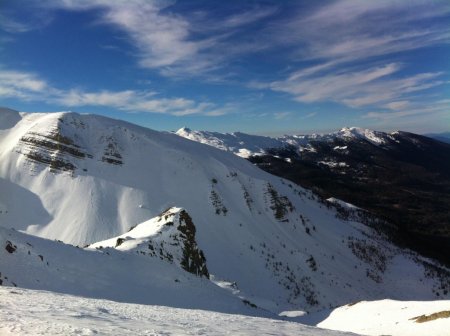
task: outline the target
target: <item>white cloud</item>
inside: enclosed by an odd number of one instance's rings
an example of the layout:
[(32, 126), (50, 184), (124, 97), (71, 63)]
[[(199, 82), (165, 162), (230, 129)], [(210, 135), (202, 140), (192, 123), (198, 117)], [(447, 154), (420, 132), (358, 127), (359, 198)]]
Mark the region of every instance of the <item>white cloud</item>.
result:
[(32, 29), (32, 27), (22, 22), (17, 21), (12, 18), (7, 16), (8, 15), (0, 14), (0, 29), (8, 33), (23, 33), (28, 31)]
[(395, 101), (385, 104), (384, 107), (390, 110), (400, 110), (406, 108), (410, 103), (409, 101), (405, 100), (401, 101)]
[[(83, 10), (101, 9), (97, 12), (102, 23), (113, 25), (126, 33), (132, 44), (136, 47), (140, 65), (145, 68), (156, 69), (164, 76), (176, 77), (205, 76), (215, 71), (216, 75), (207, 79), (223, 79), (224, 74), (218, 75), (219, 70), (223, 70), (230, 60), (242, 55), (248, 55), (257, 51), (268, 50), (274, 51), (282, 45), (287, 45), (296, 50), (292, 56), (292, 60), (319, 60), (320, 64), (300, 70), (306, 72), (318, 72), (350, 62), (363, 62), (369, 58), (420, 48), (436, 44), (450, 42), (450, 28), (437, 22), (433, 24), (433, 19), (450, 14), (450, 6), (443, 1), (430, 2), (420, 1), (409, 2), (381, 0), (375, 1), (353, 0), (342, 0), (316, 3), (298, 7), (302, 10), (295, 11), (295, 6), (290, 6), (292, 12), (277, 21), (276, 14), (283, 11), (275, 6), (256, 6), (240, 5), (241, 11), (233, 14), (225, 15), (212, 11), (199, 11), (176, 13), (173, 1), (155, 0), (119, 0), (115, 1), (101, 0), (52, 0), (41, 4), (45, 7), (60, 8), (68, 10)], [(274, 18), (269, 24), (255, 26), (255, 30), (246, 35), (245, 27), (250, 24), (263, 22)]]
[(301, 119), (308, 119), (313, 117), (317, 115), (317, 112), (312, 112), (302, 117)]
[(23, 90), (27, 91), (38, 92), (42, 91), (47, 88), (47, 83), (42, 80), (37, 78), (37, 76), (31, 73), (27, 73), (15, 71), (0, 70), (0, 86), (4, 87), (8, 87), (19, 90)]
[[(219, 17), (218, 12), (189, 12), (177, 13), (173, 1), (155, 0), (50, 0), (42, 3), (41, 7), (79, 11), (96, 10), (100, 23), (114, 26), (124, 32), (136, 49), (139, 63), (142, 67), (158, 70), (162, 75), (174, 77), (205, 76), (209, 73), (208, 80), (219, 82), (235, 75), (232, 70), (222, 71), (232, 58), (267, 49), (270, 56), (280, 48), (280, 55), (286, 55), (286, 48), (291, 51), (284, 77), (277, 80), (250, 80), (247, 86), (254, 89), (268, 89), (289, 94), (297, 101), (308, 103), (327, 101), (337, 102), (353, 108), (367, 107), (400, 112), (409, 104), (414, 104), (409, 95), (446, 83), (441, 72), (404, 75), (400, 70), (407, 70), (408, 64), (399, 62), (399, 53), (450, 42), (450, 26), (443, 24), (442, 17), (450, 15), (450, 7), (446, 1), (390, 1), (340, 0), (310, 3), (306, 6), (288, 6), (292, 11), (282, 15), (281, 20), (277, 21), (276, 14), (283, 11), (281, 7), (246, 6), (238, 5), (244, 10)], [(152, 111), (158, 113), (219, 115), (230, 111), (226, 108), (183, 98), (161, 98), (153, 93), (133, 90), (111, 91), (57, 90), (35, 76), (28, 74), (22, 80), (14, 80), (8, 85), (0, 83), (0, 95), (21, 97), (25, 99), (37, 99), (36, 94), (41, 90), (46, 92), (43, 96), (66, 106), (96, 105), (109, 106), (124, 110)], [(396, 60), (385, 61), (395, 53)], [(272, 19), (269, 24), (259, 24), (268, 19)], [(249, 31), (245, 31), (246, 25), (253, 25)], [(14, 22), (3, 21), (10, 25), (14, 28)], [(16, 30), (27, 29), (19, 25)]]
[(385, 107), (389, 110), (374, 111), (366, 113), (363, 117), (365, 119), (369, 119), (386, 121), (408, 117), (413, 117), (428, 118), (432, 119), (434, 115), (450, 116), (450, 99), (444, 99), (436, 101), (431, 104), (422, 102), (417, 102), (413, 103), (409, 102), (403, 106), (397, 105), (394, 110), (388, 106)]
[(222, 24), (223, 27), (231, 28), (253, 23), (255, 22), (271, 16), (277, 12), (277, 8), (273, 7), (269, 7), (265, 8), (256, 8), (236, 14), (229, 17), (224, 20)]
[(0, 70), (0, 97), (11, 98), (17, 98), (30, 101), (41, 101), (66, 107), (93, 106), (102, 106), (114, 108), (128, 112), (143, 112), (169, 114), (179, 116), (198, 114), (209, 116), (217, 116), (231, 112), (228, 106), (219, 107), (210, 102), (197, 102), (191, 99), (177, 97), (171, 98), (166, 98), (158, 97), (156, 92), (150, 91), (138, 91), (134, 90), (114, 91), (103, 90), (101, 91), (88, 91), (77, 89), (64, 90), (51, 86), (45, 81), (39, 78), (34, 74), (24, 72)]
[(385, 66), (356, 72), (333, 74), (318, 77), (300, 76), (295, 76), (284, 81), (273, 82), (271, 88), (276, 91), (286, 92), (292, 94), (296, 100), (304, 102), (313, 102), (327, 100), (333, 100), (342, 101), (351, 97), (362, 88), (361, 84), (366, 84), (374, 80), (393, 73), (397, 71), (399, 67), (397, 64), (389, 64)]
[(84, 106), (103, 106), (110, 107), (129, 112), (142, 112), (168, 114), (179, 116), (183, 116), (187, 115), (196, 114), (211, 116), (217, 115), (218, 108), (215, 104), (207, 102), (197, 102), (193, 100), (184, 98), (163, 98), (157, 97), (151, 92), (129, 90), (123, 91), (110, 91), (88, 92), (73, 90), (68, 91), (61, 91), (49, 100), (69, 107)]
[(324, 101), (334, 101), (355, 108), (372, 105), (383, 104), (392, 109), (399, 108), (405, 101), (397, 101), (410, 93), (427, 89), (444, 83), (444, 81), (436, 79), (443, 73), (425, 73), (399, 78), (392, 76), (401, 70), (401, 65), (394, 63), (362, 70), (350, 69), (352, 70), (342, 69), (337, 73), (329, 73), (318, 76), (313, 73), (312, 77), (308, 72), (296, 73), (285, 80), (271, 83), (272, 90), (291, 94), (297, 101), (308, 103)]
[(341, 1), (328, 2), (311, 13), (300, 13), (279, 28), (281, 33), (294, 32), (298, 30), (299, 34), (290, 34), (293, 43), (301, 45), (296, 54), (305, 59), (323, 59), (344, 62), (366, 59), (370, 57), (384, 55), (421, 48), (439, 43), (450, 43), (450, 27), (435, 19), (441, 18), (450, 13), (450, 6), (444, 1), (439, 2), (413, 1), (408, 2), (383, 0), (375, 1), (351, 0), (339, 0)]
[(278, 120), (281, 120), (286, 118), (292, 113), (290, 112), (278, 112), (274, 113), (274, 118)]
[(38, 97), (44, 92), (49, 89), (47, 83), (43, 80), (39, 79), (35, 74), (31, 73), (26, 73), (17, 71), (13, 71), (3, 70), (0, 67), (0, 97), (9, 98), (19, 98), (23, 100), (33, 100)]
[(263, 19), (275, 13), (276, 9), (272, 7), (263, 7), (224, 17), (211, 19), (203, 16), (196, 21), (195, 16), (182, 15), (169, 11), (173, 1), (158, 1), (136, 0), (127, 1), (87, 0), (54, 0), (47, 5), (56, 8), (61, 8), (69, 10), (79, 10), (102, 9), (100, 22), (113, 25), (119, 28), (129, 36), (132, 43), (138, 50), (139, 63), (142, 67), (159, 70), (162, 75), (175, 77), (194, 76), (200, 76), (218, 69), (222, 67), (224, 63), (235, 55), (250, 52), (259, 46), (247, 43), (235, 47), (235, 41), (229, 41), (230, 37), (241, 27)]
[(378, 1), (346, 0), (339, 0), (331, 2), (321, 3), (315, 9), (302, 11), (294, 15), (286, 22), (280, 23), (277, 27), (277, 33), (274, 38), (280, 43), (291, 46), (296, 50), (291, 56), (295, 60), (312, 61), (313, 65), (293, 71), (284, 79), (265, 83), (255, 81), (248, 83), (249, 87), (262, 89), (269, 87), (273, 90), (288, 93), (297, 101), (308, 103), (328, 101), (337, 102), (353, 108), (357, 108), (369, 106), (384, 107), (394, 110), (402, 109), (410, 93), (422, 91), (446, 83), (438, 78), (444, 73), (421, 73), (400, 76), (400, 70), (406, 69), (409, 65), (392, 62), (380, 66), (380, 57), (386, 58), (393, 54), (426, 47), (442, 43), (450, 43), (450, 26), (442, 24), (442, 18), (450, 13), (450, 6), (443, 1), (430, 2), (420, 1), (403, 2), (382, 0)]

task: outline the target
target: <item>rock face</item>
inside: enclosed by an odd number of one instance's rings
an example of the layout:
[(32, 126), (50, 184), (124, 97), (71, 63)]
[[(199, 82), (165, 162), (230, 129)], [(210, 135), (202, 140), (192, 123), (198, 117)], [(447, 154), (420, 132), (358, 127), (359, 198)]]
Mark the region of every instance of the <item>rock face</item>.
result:
[(247, 158), (263, 170), (292, 181), (304, 187), (312, 189), (324, 198), (336, 197), (370, 211), (379, 217), (388, 221), (397, 229), (389, 233), (395, 235), (396, 242), (432, 257), (450, 265), (450, 256), (447, 251), (450, 241), (450, 145), (419, 135), (400, 131), (387, 133), (352, 127), (328, 134), (299, 135), (279, 137), (270, 141), (266, 138), (239, 133), (223, 134), (182, 129), (176, 133), (181, 136), (225, 150)]
[[(53, 129), (49, 129), (46, 133), (37, 133), (32, 131), (28, 132), (20, 138), (18, 146), (19, 153), (25, 156), (31, 162), (46, 164), (52, 172), (61, 171), (73, 171), (77, 168), (72, 162), (72, 158), (79, 159), (83, 159), (87, 157), (92, 158), (92, 155), (85, 153), (71, 138), (62, 135), (61, 129), (58, 124)], [(59, 121), (64, 122), (64, 120)]]
[[(196, 228), (193, 223), (191, 218), (186, 211), (182, 210), (179, 215), (179, 224), (176, 229), (181, 233), (180, 237), (183, 242), (181, 266), (187, 271), (191, 273), (209, 278), (209, 274), (208, 270), (206, 266), (206, 259), (202, 250), (199, 250), (195, 237)], [(173, 239), (176, 239), (176, 234)]]
[(196, 228), (190, 216), (184, 209), (176, 208), (170, 208), (155, 218), (140, 224), (133, 228), (125, 234), (103, 241), (90, 245), (89, 248), (101, 249), (108, 248), (113, 248), (130, 253), (136, 253), (158, 258), (178, 265), (186, 271), (195, 275), (209, 278), (209, 274), (204, 253), (198, 246), (196, 239)]
[[(197, 279), (196, 285), (224, 286), (250, 308), (254, 305), (273, 312), (288, 310), (315, 311), (356, 301), (389, 297), (400, 299), (431, 299), (448, 297), (449, 272), (447, 268), (393, 244), (384, 229), (386, 222), (375, 218), (366, 212), (339, 201), (329, 201), (293, 183), (262, 171), (246, 160), (212, 147), (184, 139), (174, 134), (155, 131), (127, 123), (98, 116), (72, 113), (26, 114), (20, 113), (20, 120), (0, 133), (0, 226), (17, 229), (26, 233), (79, 246), (90, 245), (76, 269), (64, 266), (65, 274), (57, 272), (70, 259), (56, 261), (51, 250), (32, 248), (5, 237), (19, 248), (12, 254), (1, 248), (0, 271), (15, 283), (45, 289), (46, 282), (54, 276), (53, 288), (77, 288), (69, 281), (85, 281), (78, 275), (85, 262), (93, 270), (100, 268), (103, 273), (88, 276), (94, 285), (85, 284), (83, 295), (104, 295), (102, 285), (108, 284), (112, 294), (120, 284), (112, 284), (111, 276), (123, 281), (122, 287), (139, 281), (123, 275), (124, 270), (135, 270), (125, 262), (156, 269), (139, 272), (150, 285), (154, 277), (161, 277), (160, 283), (181, 281), (187, 276)], [(30, 260), (43, 277), (26, 283), (17, 271), (33, 276), (27, 269)], [(20, 257), (24, 265), (20, 267), (10, 261)], [(128, 299), (130, 294), (121, 293), (114, 299)], [(64, 249), (72, 258), (78, 252)], [(146, 283), (140, 279), (139, 286), (145, 290)], [(112, 262), (99, 266), (103, 259)], [(135, 292), (134, 302), (140, 298)]]

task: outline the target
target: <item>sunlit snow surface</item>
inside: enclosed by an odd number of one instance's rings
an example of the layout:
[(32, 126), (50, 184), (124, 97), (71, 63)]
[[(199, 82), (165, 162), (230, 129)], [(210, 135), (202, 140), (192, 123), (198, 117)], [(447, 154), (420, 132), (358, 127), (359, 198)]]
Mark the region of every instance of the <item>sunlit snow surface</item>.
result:
[(130, 304), (98, 299), (91, 299), (49, 292), (7, 287), (0, 287), (0, 335), (227, 335), (302, 335), (306, 336), (333, 335), (352, 335), (347, 333), (326, 330), (305, 326), (299, 323), (238, 315), (218, 313), (200, 310), (172, 308), (161, 306)]
[[(181, 309), (162, 306), (131, 304), (55, 293), (50, 292), (9, 287), (0, 287), (0, 335), (226, 335), (287, 335), (322, 336), (355, 335), (347, 332), (327, 330), (306, 326), (300, 323), (191, 309)], [(422, 315), (450, 309), (450, 301), (431, 301), (425, 302), (382, 300), (371, 302), (363, 302), (338, 308), (331, 312), (327, 318), (317, 325), (322, 328), (330, 328), (355, 332), (366, 335), (419, 336), (419, 335), (446, 336), (450, 327), (450, 318), (443, 318), (423, 323), (416, 323), (413, 318)]]
[(340, 330), (350, 331), (367, 335), (418, 336), (446, 336), (450, 335), (450, 317), (436, 319), (421, 323), (415, 321), (416, 317), (424, 315), (428, 316), (432, 314), (444, 311), (450, 311), (450, 300), (440, 301), (405, 301), (382, 300), (370, 302), (366, 301), (357, 303), (353, 305), (347, 305), (336, 309), (323, 321), (318, 324), (319, 327)]

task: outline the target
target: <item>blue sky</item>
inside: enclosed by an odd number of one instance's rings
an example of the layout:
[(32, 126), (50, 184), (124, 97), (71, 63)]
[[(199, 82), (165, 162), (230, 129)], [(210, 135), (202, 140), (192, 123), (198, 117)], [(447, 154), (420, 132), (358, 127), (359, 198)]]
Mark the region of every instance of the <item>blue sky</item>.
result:
[(0, 105), (23, 111), (56, 111), (67, 110), (100, 114), (129, 121), (158, 130), (175, 130), (183, 126), (195, 129), (275, 135), (286, 133), (328, 132), (346, 126), (358, 126), (387, 131), (399, 129), (421, 133), (449, 131), (450, 127), (450, 1), (373, 1), (351, 0), (325, 1), (237, 1), (61, 0), (34, 1), (4, 0), (0, 2)]

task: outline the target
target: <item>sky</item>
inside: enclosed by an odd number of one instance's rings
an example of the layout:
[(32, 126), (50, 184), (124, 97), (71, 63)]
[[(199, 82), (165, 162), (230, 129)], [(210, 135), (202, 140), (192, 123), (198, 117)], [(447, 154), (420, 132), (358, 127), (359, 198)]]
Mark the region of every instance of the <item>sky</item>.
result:
[(147, 0), (0, 0), (0, 106), (28, 112), (69, 111), (99, 114), (135, 123), (152, 129), (173, 131), (185, 126), (191, 129), (273, 135), (334, 131), (346, 126), (358, 126), (384, 131), (402, 130), (421, 133), (450, 131), (450, 1), (390, 0), (281, 1), (269, 0), (240, 1), (186, 0), (181, 1)]

